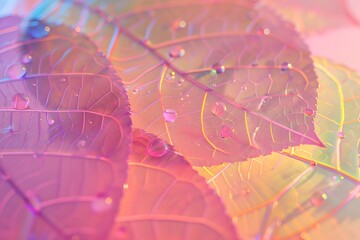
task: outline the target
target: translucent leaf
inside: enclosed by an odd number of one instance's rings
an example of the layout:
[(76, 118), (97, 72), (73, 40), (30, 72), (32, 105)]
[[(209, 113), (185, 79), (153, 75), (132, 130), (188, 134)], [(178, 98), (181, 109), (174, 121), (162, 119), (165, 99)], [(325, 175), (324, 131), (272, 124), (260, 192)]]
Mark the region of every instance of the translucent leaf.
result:
[(305, 45), (290, 25), (282, 21), (266, 8), (258, 8), (249, 1), (206, 1), (199, 0), (190, 2), (170, 1), (80, 1), (76, 3), (47, 1), (35, 14), (41, 18), (70, 25), (77, 31), (81, 31), (90, 36), (110, 59), (121, 76), (128, 90), (133, 113), (132, 118), (135, 127), (144, 129), (165, 139), (172, 144), (195, 165), (208, 165), (239, 161), (302, 144), (322, 145), (314, 131), (313, 116), (305, 116), (305, 111), (309, 110), (316, 111), (317, 82), (310, 57)]
[(11, 15), (22, 16), (26, 17), (27, 16), (36, 8), (38, 4), (39, 4), (43, 1), (41, 0), (3, 0), (1, 1), (0, 10), (0, 17)]
[(294, 147), (290, 150), (279, 153), (274, 153), (270, 156), (251, 159), (244, 163), (231, 163), (208, 168), (196, 169), (207, 179), (209, 184), (220, 194), (238, 229), (239, 234), (246, 239), (258, 238), (264, 239), (355, 239), (359, 237), (358, 228), (360, 221), (360, 194), (359, 153), (360, 125), (359, 120), (360, 106), (359, 102), (360, 84), (360, 76), (346, 68), (323, 59), (316, 58), (315, 64), (320, 86), (319, 91), (318, 110), (315, 114), (316, 131), (320, 138), (325, 143), (326, 148), (302, 146)]
[(116, 219), (111, 235), (111, 239), (129, 239), (133, 240), (142, 239), (172, 240), (179, 239), (227, 239), (231, 240), (238, 239), (231, 221), (225, 212), (222, 202), (212, 189), (206, 184), (205, 180), (196, 173), (185, 159), (175, 152), (173, 148), (162, 140), (139, 130), (134, 130), (132, 149), (129, 160), (129, 175), (128, 182), (124, 185), (125, 191), (121, 209)]
[(349, 3), (353, 0), (315, 0), (317, 1), (309, 0), (259, 0), (275, 10), (288, 20), (294, 23), (301, 32), (308, 34), (312, 33), (336, 28), (351, 24), (353, 25), (360, 26), (360, 16), (357, 16), (358, 12), (353, 12), (351, 7), (359, 8), (359, 3), (354, 0), (354, 5)]
[[(130, 122), (128, 101), (125, 92), (120, 83), (113, 84), (120, 79), (114, 75), (109, 63), (96, 49), (89, 39), (62, 26), (51, 26), (35, 20), (24, 22), (15, 17), (0, 18), (0, 180), (0, 239), (64, 239), (70, 237), (84, 239), (104, 239), (112, 225), (122, 192), (122, 187), (126, 178), (127, 161), (130, 139)], [(24, 37), (20, 29), (20, 25), (26, 25)]]

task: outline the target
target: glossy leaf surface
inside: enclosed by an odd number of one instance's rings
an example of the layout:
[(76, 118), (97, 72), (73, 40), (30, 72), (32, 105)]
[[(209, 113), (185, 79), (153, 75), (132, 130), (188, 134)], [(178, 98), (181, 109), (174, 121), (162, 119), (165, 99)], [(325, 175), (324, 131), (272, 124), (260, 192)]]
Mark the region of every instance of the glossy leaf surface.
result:
[(0, 19), (0, 177), (0, 239), (63, 239), (67, 237), (91, 239), (104, 239), (112, 225), (122, 193), (122, 187), (126, 178), (127, 161), (130, 139), (130, 123), (128, 100), (119, 82), (115, 87), (113, 83), (120, 80), (110, 67), (110, 63), (99, 53), (89, 39), (63, 26), (53, 26), (34, 20), (23, 22), (14, 16)]
[(89, 35), (110, 59), (121, 76), (128, 90), (133, 113), (132, 118), (135, 127), (144, 129), (165, 139), (172, 144), (195, 165), (211, 165), (226, 162), (244, 161), (248, 158), (266, 154), (302, 144), (322, 145), (314, 131), (313, 116), (304, 116), (306, 109), (316, 110), (317, 89), (318, 85), (309, 54), (305, 45), (290, 24), (284, 22), (270, 11), (264, 8), (259, 8), (250, 1), (143, 1), (79, 1), (75, 4), (64, 2), (48, 1), (36, 12), (37, 16), (52, 22), (61, 22)]
[(116, 219), (112, 233), (111, 239), (129, 239), (133, 240), (142, 239), (152, 240), (183, 239), (212, 239), (216, 240), (225, 239), (233, 240), (238, 239), (230, 218), (225, 213), (224, 207), (220, 199), (184, 158), (174, 151), (173, 147), (169, 145), (162, 140), (139, 130), (134, 130), (132, 149), (129, 160), (129, 175), (128, 182), (124, 186), (125, 190), (121, 209)]
[(360, 76), (345, 67), (317, 58), (315, 64), (320, 83), (318, 105), (318, 110), (315, 114), (316, 131), (327, 148), (311, 147), (305, 146), (295, 147), (290, 150), (264, 157), (254, 158), (244, 163), (232, 163), (209, 168), (198, 168), (199, 173), (207, 178), (208, 182), (220, 195), (224, 201), (238, 229), (239, 235), (245, 239), (259, 238), (264, 239), (355, 239), (359, 236), (358, 227), (360, 223), (360, 196), (359, 153), (360, 126), (359, 119), (360, 108), (359, 99)]

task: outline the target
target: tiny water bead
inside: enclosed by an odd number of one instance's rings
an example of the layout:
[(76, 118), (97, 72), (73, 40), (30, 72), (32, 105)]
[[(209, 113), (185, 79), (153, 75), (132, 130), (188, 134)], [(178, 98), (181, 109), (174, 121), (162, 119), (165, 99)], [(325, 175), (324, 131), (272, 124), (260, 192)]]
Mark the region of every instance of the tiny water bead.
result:
[(86, 141), (84, 140), (79, 140), (77, 144), (78, 149), (79, 148), (82, 148), (86, 146)]
[(132, 91), (132, 92), (134, 95), (138, 93), (139, 91), (139, 89), (138, 88), (134, 88)]
[(48, 36), (50, 32), (50, 27), (45, 24), (42, 22), (38, 20), (31, 20), (28, 27), (28, 32), (32, 38), (38, 39), (39, 38), (43, 38)]
[(166, 122), (170, 122), (171, 123), (175, 122), (176, 118), (177, 118), (177, 114), (175, 110), (171, 109), (166, 109), (163, 113), (164, 119), (165, 117)]
[(320, 206), (324, 204), (328, 197), (325, 193), (319, 192), (314, 192), (311, 197), (310, 201), (312, 205), (316, 206)]
[(176, 75), (175, 72), (171, 72), (167, 75), (167, 79), (170, 80), (174, 80)]
[(92, 210), (95, 212), (104, 212), (111, 209), (113, 201), (112, 198), (105, 196), (101, 194), (97, 196), (96, 196), (94, 200), (92, 202)]
[(304, 115), (307, 116), (313, 116), (315, 111), (312, 109), (308, 108), (304, 110)]
[(231, 126), (227, 125), (223, 125), (220, 130), (220, 136), (223, 138), (227, 138), (231, 137), (232, 133), (234, 132), (234, 128)]
[(23, 77), (26, 73), (26, 68), (21, 64), (14, 64), (9, 67), (7, 71), (7, 74), (10, 79), (18, 79)]
[(177, 30), (184, 29), (187, 25), (186, 21), (180, 19), (178, 20), (177, 20), (173, 23), (171, 27), (173, 28), (171, 29)]
[(179, 46), (177, 47), (175, 47), (169, 51), (169, 56), (172, 58), (179, 58), (185, 56), (185, 49), (183, 47)]
[(156, 138), (152, 139), (154, 140), (149, 141), (148, 145), (147, 146), (147, 152), (149, 156), (157, 158), (162, 157), (167, 152), (168, 148), (168, 147), (167, 143), (163, 140)]
[(219, 74), (224, 73), (226, 69), (225, 70), (225, 66), (220, 64), (221, 63), (216, 63), (212, 65), (212, 71), (217, 74)]
[(216, 116), (223, 116), (225, 114), (226, 110), (227, 109), (225, 104), (221, 102), (215, 102), (212, 107), (211, 110), (212, 113)]
[(341, 130), (338, 134), (338, 138), (340, 139), (344, 139), (345, 137), (344, 131), (343, 133)]
[(12, 100), (13, 104), (13, 108), (19, 110), (24, 110), (29, 108), (30, 100), (30, 98), (22, 93), (19, 93), (15, 95)]
[(284, 72), (288, 70), (292, 69), (292, 64), (287, 62), (283, 62), (280, 67), (281, 71)]
[(32, 61), (32, 56), (30, 54), (26, 54), (24, 55), (23, 55), (22, 59), (22, 63), (25, 64), (31, 63)]

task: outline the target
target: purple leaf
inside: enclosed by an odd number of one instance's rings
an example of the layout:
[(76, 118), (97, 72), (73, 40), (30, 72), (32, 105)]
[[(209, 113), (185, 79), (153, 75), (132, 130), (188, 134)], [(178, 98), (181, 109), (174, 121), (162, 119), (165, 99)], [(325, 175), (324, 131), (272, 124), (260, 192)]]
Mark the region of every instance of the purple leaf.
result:
[[(128, 101), (125, 92), (109, 62), (97, 50), (88, 38), (63, 26), (48, 25), (38, 20), (23, 22), (14, 16), (0, 19), (0, 113), (1, 117), (0, 128), (0, 239), (45, 239), (73, 237), (83, 239), (104, 239), (113, 222), (114, 215), (118, 209), (118, 204), (122, 194), (122, 187), (126, 178), (127, 160), (131, 133)], [(25, 32), (21, 31), (20, 25), (26, 25)]]
[(163, 140), (139, 130), (134, 130), (133, 137), (132, 150), (129, 159), (129, 175), (128, 182), (124, 185), (125, 191), (123, 200), (112, 231), (110, 239), (137, 240), (148, 239), (167, 240), (196, 239), (219, 240), (234, 240), (238, 238), (231, 220), (226, 213), (222, 202), (215, 192), (211, 190), (203, 178), (199, 176), (197, 172), (193, 170), (190, 164)]
[(189, 2), (169, 1), (109, 1), (76, 1), (79, 3), (60, 2), (49, 2), (42, 7), (43, 11), (39, 16), (50, 21), (60, 21), (92, 37), (99, 47), (110, 59), (121, 76), (128, 91), (133, 113), (132, 117), (134, 126), (160, 136), (172, 144), (195, 165), (210, 165), (226, 162), (243, 161), (250, 158), (302, 144), (323, 145), (314, 132), (314, 114), (306, 114), (310, 111), (315, 112), (318, 84), (311, 60), (306, 46), (290, 24), (284, 22), (270, 11), (248, 1), (193, 1)]

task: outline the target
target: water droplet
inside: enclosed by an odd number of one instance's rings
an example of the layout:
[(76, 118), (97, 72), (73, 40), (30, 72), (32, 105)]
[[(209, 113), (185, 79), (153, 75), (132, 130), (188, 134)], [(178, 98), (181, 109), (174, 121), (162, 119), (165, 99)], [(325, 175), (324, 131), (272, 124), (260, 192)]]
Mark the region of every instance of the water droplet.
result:
[(225, 70), (225, 66), (220, 64), (221, 63), (216, 63), (212, 65), (212, 69), (215, 73), (219, 74), (224, 73), (226, 69)]
[(263, 31), (264, 36), (265, 35), (269, 35), (271, 32), (269, 28), (264, 28)]
[(86, 141), (84, 140), (79, 140), (77, 144), (78, 147), (81, 148), (85, 147), (86, 145)]
[(183, 77), (182, 79), (181, 77), (178, 81), (178, 86), (181, 86), (184, 81)]
[(7, 74), (9, 78), (14, 79), (22, 78), (26, 73), (26, 69), (23, 65), (19, 64), (13, 64), (15, 65), (10, 66), (7, 71)]
[(55, 120), (53, 119), (48, 118), (47, 121), (48, 125), (51, 126), (55, 123)]
[(309, 164), (310, 162), (310, 166), (316, 166), (318, 164), (314, 161), (310, 161)]
[(24, 110), (30, 107), (29, 106), (30, 101), (29, 97), (24, 95), (25, 94), (19, 93), (15, 95), (12, 100), (13, 104), (13, 108), (19, 110)]
[(81, 29), (78, 25), (77, 27), (75, 27), (74, 31), (78, 33), (82, 32), (81, 31)]
[(338, 138), (340, 139), (344, 139), (345, 137), (344, 131), (343, 133), (342, 131), (338, 133)]
[(227, 138), (231, 137), (232, 133), (234, 132), (234, 128), (232, 126), (226, 125), (224, 125), (221, 127), (220, 134), (222, 138)]
[(128, 189), (129, 188), (128, 184), (124, 183), (126, 184), (123, 184), (123, 189)]
[(38, 20), (32, 20), (29, 24), (28, 28), (28, 32), (32, 38), (38, 39), (39, 38), (43, 38), (49, 35), (50, 29), (51, 28), (42, 22)]
[(134, 95), (138, 93), (139, 91), (139, 89), (138, 88), (134, 88), (132, 91), (132, 92)]
[(287, 62), (283, 62), (280, 67), (281, 71), (284, 72), (290, 69), (292, 69), (292, 64)]
[(172, 28), (175, 30), (177, 30), (185, 28), (187, 25), (186, 21), (182, 20), (177, 20), (172, 24)]
[(309, 108), (308, 108), (304, 110), (304, 115), (307, 116), (312, 116), (314, 114), (314, 110)]
[(32, 60), (32, 56), (30, 54), (27, 54), (23, 55), (22, 59), (22, 63), (25, 64), (27, 64), (31, 62)]
[(93, 123), (94, 122), (90, 120), (88, 121), (89, 125), (92, 125)]
[(66, 78), (61, 78), (60, 81), (60, 83), (65, 83), (66, 82)]
[(175, 122), (176, 118), (177, 118), (177, 114), (175, 110), (171, 109), (166, 109), (163, 113), (164, 119), (165, 117), (166, 122), (171, 122), (171, 123)]
[(215, 103), (214, 103), (211, 110), (213, 114), (217, 116), (221, 116), (225, 114), (226, 110), (227, 109), (225, 104), (221, 102), (217, 102)]
[(318, 192), (314, 192), (311, 197), (310, 202), (315, 206), (320, 206), (324, 204), (327, 199), (327, 195), (324, 193)]
[(250, 189), (246, 187), (247, 188), (242, 188), (240, 191), (240, 195), (245, 196), (249, 194), (250, 193)]
[(184, 56), (185, 54), (185, 49), (182, 47), (178, 47), (180, 46), (176, 47), (170, 50), (169, 55), (170, 57), (175, 58), (179, 58)]
[(176, 76), (175, 72), (171, 72), (167, 75), (167, 79), (170, 80), (174, 80), (175, 78), (175, 74)]
[(147, 146), (147, 153), (152, 157), (158, 158), (163, 156), (167, 151), (168, 150), (168, 146), (165, 141), (162, 140), (157, 138), (152, 139), (154, 140), (149, 141), (148, 145)]
[(112, 206), (113, 201), (112, 198), (108, 197), (103, 194), (99, 194), (99, 195), (95, 197), (95, 198), (92, 202), (92, 207), (93, 211), (98, 212), (103, 212), (109, 210)]
[(246, 91), (247, 90), (247, 86), (242, 86), (240, 89), (240, 91)]

